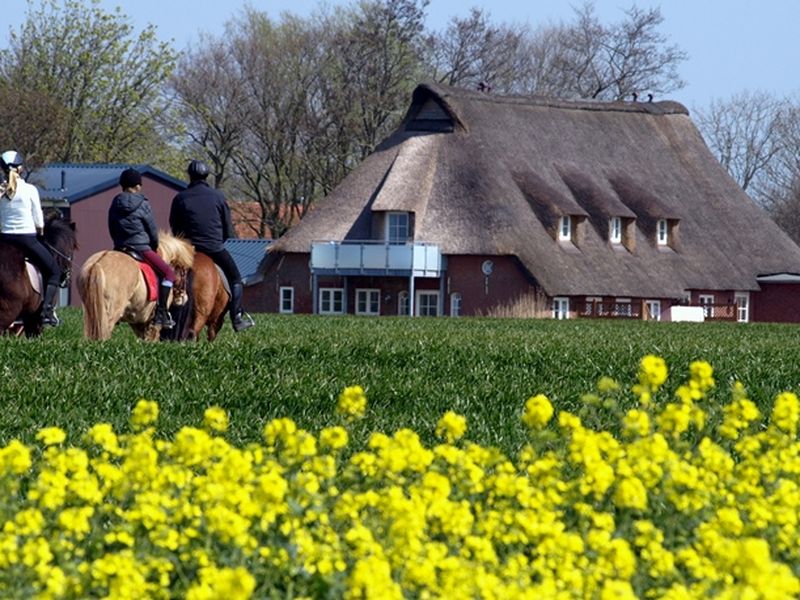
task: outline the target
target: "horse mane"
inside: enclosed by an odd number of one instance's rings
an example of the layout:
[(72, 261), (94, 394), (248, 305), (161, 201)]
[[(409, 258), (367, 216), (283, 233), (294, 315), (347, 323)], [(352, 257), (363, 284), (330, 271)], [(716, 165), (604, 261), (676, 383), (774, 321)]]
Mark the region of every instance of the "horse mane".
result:
[(159, 242), (158, 253), (165, 261), (178, 268), (190, 269), (194, 261), (194, 248), (188, 241), (183, 238), (175, 236), (167, 232), (161, 231), (159, 234)]
[(49, 243), (54, 247), (64, 252), (70, 251), (79, 248), (75, 231), (74, 224), (58, 214), (51, 214), (45, 216), (45, 235)]

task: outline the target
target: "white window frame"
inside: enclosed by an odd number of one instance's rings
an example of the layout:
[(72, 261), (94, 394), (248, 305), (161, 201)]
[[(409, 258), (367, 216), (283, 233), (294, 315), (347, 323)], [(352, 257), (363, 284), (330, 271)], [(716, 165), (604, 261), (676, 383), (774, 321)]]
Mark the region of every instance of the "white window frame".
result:
[(622, 244), (622, 238), (623, 226), (621, 217), (616, 216), (610, 218), (609, 225), (609, 241), (614, 244)]
[[(386, 216), (386, 221), (385, 238), (388, 243), (399, 244), (405, 244), (410, 238), (410, 216), (408, 212), (388, 212)], [(401, 218), (404, 219), (404, 223), (397, 223)]]
[[(344, 314), (344, 288), (319, 288), (319, 314), (326, 314), (335, 315), (338, 314)], [(336, 311), (337, 295), (340, 309)]]
[[(415, 316), (439, 316), (439, 291), (433, 290), (417, 290), (415, 300)], [(433, 314), (430, 313), (431, 304), (430, 304), (432, 298), (433, 300)], [(423, 307), (423, 298), (426, 299)]]
[[(281, 286), (279, 289), (279, 312), (283, 314), (294, 314), (294, 287), (290, 286)], [(288, 301), (288, 307), (285, 306), (287, 299)]]
[(401, 291), (398, 295), (398, 316), (409, 316), (409, 293), (406, 291)]
[(569, 297), (554, 297), (552, 304), (552, 318), (559, 320), (569, 319)]
[(749, 304), (750, 296), (749, 292), (735, 292), (735, 300), (737, 313), (737, 322), (749, 322)]
[(572, 228), (571, 219), (570, 215), (564, 215), (560, 217), (559, 224), (559, 228), (558, 237), (559, 241), (571, 241), (571, 236)]
[(645, 300), (645, 304), (647, 308), (650, 320), (659, 321), (661, 320), (661, 304), (660, 300)]
[(658, 219), (657, 224), (656, 241), (659, 246), (665, 246), (669, 244), (669, 225), (667, 219)]
[(714, 316), (713, 313), (714, 307), (709, 305), (715, 305), (715, 296), (711, 294), (700, 294), (698, 297), (698, 302), (703, 308), (704, 318), (711, 318)]
[(623, 316), (628, 317), (632, 316), (632, 303), (630, 298), (616, 298), (614, 302), (615, 304), (614, 308), (614, 312), (616, 316)]
[[(370, 288), (357, 288), (355, 291), (355, 315), (376, 316), (380, 315), (381, 292), (380, 289)], [(361, 307), (362, 303), (367, 306), (363, 310)]]
[[(584, 301), (584, 310), (583, 314), (586, 315), (601, 316), (603, 313), (603, 298), (596, 296), (587, 296)], [(588, 307), (592, 305), (597, 308), (597, 313), (591, 313)]]
[(462, 306), (462, 297), (459, 292), (455, 292), (451, 294), (450, 301), (450, 317), (457, 317), (461, 316)]

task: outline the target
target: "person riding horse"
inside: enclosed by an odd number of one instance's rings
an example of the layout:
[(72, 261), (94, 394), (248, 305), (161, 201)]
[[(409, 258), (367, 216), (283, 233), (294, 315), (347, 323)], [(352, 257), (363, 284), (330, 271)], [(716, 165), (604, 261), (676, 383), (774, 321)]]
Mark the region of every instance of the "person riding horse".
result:
[(184, 237), (192, 243), (196, 250), (207, 255), (221, 268), (227, 279), (231, 289), (230, 316), (234, 332), (242, 331), (254, 325), (253, 319), (246, 318), (242, 309), (243, 285), (241, 275), (235, 262), (224, 246), (225, 240), (234, 237), (233, 227), (229, 207), (222, 192), (210, 187), (206, 181), (209, 174), (209, 168), (203, 161), (193, 160), (189, 163), (187, 171), (190, 181), (188, 187), (176, 195), (172, 202), (169, 220), (173, 234)]
[(60, 284), (62, 272), (53, 254), (38, 240), (43, 236), (44, 220), (38, 189), (24, 180), (21, 173), (24, 162), (22, 155), (18, 151), (10, 150), (0, 154), (0, 166), (6, 179), (5, 189), (0, 197), (0, 240), (7, 242), (21, 249), (24, 255), (40, 270), (45, 287), (41, 320), (42, 325), (57, 326), (60, 322), (55, 312), (55, 300)]
[(168, 310), (168, 300), (175, 281), (175, 273), (171, 266), (156, 253), (159, 243), (158, 232), (153, 213), (148, 200), (141, 192), (142, 186), (141, 174), (135, 169), (124, 169), (118, 180), (122, 191), (115, 196), (109, 209), (108, 218), (109, 232), (116, 250), (124, 251), (132, 250), (141, 255), (142, 259), (154, 269), (160, 280), (156, 311), (153, 324), (165, 329), (174, 328), (174, 322)]

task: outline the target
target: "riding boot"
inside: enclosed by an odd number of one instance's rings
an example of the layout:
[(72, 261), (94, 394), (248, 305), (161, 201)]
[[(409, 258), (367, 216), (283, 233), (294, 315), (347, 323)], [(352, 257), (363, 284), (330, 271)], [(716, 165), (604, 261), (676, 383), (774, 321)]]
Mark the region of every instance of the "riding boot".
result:
[(163, 329), (172, 329), (175, 325), (174, 321), (167, 307), (168, 299), (169, 295), (172, 290), (172, 286), (165, 285), (162, 283), (159, 287), (156, 311), (153, 324), (159, 326)]
[(240, 282), (231, 286), (230, 315), (234, 331), (239, 332), (251, 327), (255, 324), (248, 314), (246, 318), (241, 307), (243, 292), (243, 286)]
[(61, 324), (55, 312), (55, 298), (59, 288), (57, 284), (47, 284), (43, 299), (43, 308), (41, 318), (42, 325), (49, 326), (57, 326)]

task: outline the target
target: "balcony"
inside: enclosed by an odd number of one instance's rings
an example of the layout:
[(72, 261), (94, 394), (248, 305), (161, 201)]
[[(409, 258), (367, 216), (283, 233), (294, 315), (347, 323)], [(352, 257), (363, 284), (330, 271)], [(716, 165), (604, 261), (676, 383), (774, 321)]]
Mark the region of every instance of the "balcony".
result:
[(310, 268), (313, 275), (347, 275), (437, 277), (441, 275), (443, 268), (443, 263), (440, 249), (437, 245), (419, 242), (402, 244), (391, 244), (381, 241), (330, 241), (326, 242), (313, 242), (311, 248)]

